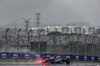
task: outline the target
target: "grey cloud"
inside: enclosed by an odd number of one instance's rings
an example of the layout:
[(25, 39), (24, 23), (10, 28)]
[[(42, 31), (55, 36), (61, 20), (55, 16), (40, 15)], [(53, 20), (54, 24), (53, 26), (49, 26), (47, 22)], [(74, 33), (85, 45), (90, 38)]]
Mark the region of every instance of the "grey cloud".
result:
[[(27, 18), (25, 19), (32, 18), (32, 23), (33, 25), (36, 21), (35, 20), (35, 15), (34, 17), (35, 12), (41, 12), (41, 23), (43, 23), (44, 25), (44, 23), (49, 25), (50, 24), (64, 25), (71, 22), (76, 22), (83, 21), (91, 24), (92, 25), (98, 26), (100, 21), (100, 7), (99, 9), (100, 3), (99, 5), (100, 1), (100, 0), (87, 0), (89, 1), (85, 0), (0, 0), (0, 24), (2, 25), (9, 24), (13, 22), (15, 22), (19, 24), (21, 24), (21, 22), (23, 22), (22, 18)], [(50, 20), (45, 20), (48, 19)]]

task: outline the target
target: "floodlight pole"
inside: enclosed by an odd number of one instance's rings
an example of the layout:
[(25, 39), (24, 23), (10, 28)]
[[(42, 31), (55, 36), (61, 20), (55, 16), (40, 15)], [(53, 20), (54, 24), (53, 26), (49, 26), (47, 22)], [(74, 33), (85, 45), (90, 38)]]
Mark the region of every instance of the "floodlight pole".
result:
[(87, 47), (86, 49), (87, 45), (86, 47), (87, 43), (86, 45), (86, 40), (88, 36), (87, 34), (85, 37), (85, 56), (87, 53), (86, 54), (87, 51)]
[(7, 34), (10, 28), (7, 28), (6, 31), (6, 42), (5, 51), (7, 51), (8, 42), (7, 38), (8, 40), (7, 35)]
[(92, 39), (92, 56), (94, 52), (93, 49), (93, 41), (96, 36), (93, 36)]
[(39, 54), (40, 52), (40, 33), (44, 30), (40, 30), (39, 28), (38, 32), (39, 42), (38, 49), (39, 47), (38, 52)]
[(7, 38), (7, 34), (9, 30), (9, 28), (7, 28), (6, 31), (6, 44), (8, 44)]
[(32, 30), (33, 29), (29, 30), (28, 35), (28, 45), (29, 43), (30, 37), (30, 33)]
[(80, 33), (77, 37), (78, 45), (77, 51), (77, 55), (79, 55), (79, 39)]
[(16, 36), (18, 36), (17, 41), (18, 39), (18, 45), (19, 43), (19, 33), (21, 30), (20, 28), (18, 31), (18, 35)]

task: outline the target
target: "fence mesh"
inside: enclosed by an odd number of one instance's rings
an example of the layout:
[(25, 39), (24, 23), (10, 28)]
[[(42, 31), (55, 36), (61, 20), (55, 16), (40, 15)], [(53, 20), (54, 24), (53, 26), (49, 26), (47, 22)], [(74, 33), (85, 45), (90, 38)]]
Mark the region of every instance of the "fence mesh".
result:
[[(90, 55), (95, 56), (100, 56), (100, 51), (99, 53), (100, 47), (100, 38), (99, 34), (95, 35), (80, 35), (74, 34), (58, 35), (40, 35), (40, 38), (38, 35), (34, 36), (30, 35), (29, 36), (25, 34), (24, 30), (19, 33), (19, 36), (17, 31), (19, 30), (12, 30), (8, 31), (7, 35), (6, 36), (6, 32), (5, 30), (7, 29), (3, 29), (1, 33), (0, 31), (0, 51), (3, 52), (7, 51), (8, 52), (34, 52), (38, 53), (39, 49), (38, 48), (32, 51), (31, 51), (30, 47), (31, 49), (31, 44), (29, 43), (37, 41), (41, 42), (42, 41), (46, 41), (47, 43), (47, 48), (46, 50), (48, 51), (44, 52), (40, 52), (42, 53), (55, 54), (65, 54), (80, 55), (87, 55), (92, 56)], [(43, 47), (42, 49), (44, 49)]]

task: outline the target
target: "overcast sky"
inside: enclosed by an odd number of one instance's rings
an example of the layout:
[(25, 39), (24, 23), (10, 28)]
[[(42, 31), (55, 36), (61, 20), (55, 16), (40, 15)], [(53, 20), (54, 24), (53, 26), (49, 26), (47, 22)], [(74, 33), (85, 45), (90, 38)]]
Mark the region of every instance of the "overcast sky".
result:
[(31, 22), (33, 23), (37, 22), (35, 20), (35, 15), (33, 15), (37, 12), (41, 12), (41, 18), (40, 22), (44, 24), (52, 24), (52, 23), (64, 25), (71, 22), (79, 22), (81, 21), (90, 23), (92, 25), (99, 26), (100, 24), (100, 0), (0, 0), (0, 26), (14, 22), (19, 23), (20, 23), (24, 21), (22, 18), (29, 19), (27, 18), (32, 18)]

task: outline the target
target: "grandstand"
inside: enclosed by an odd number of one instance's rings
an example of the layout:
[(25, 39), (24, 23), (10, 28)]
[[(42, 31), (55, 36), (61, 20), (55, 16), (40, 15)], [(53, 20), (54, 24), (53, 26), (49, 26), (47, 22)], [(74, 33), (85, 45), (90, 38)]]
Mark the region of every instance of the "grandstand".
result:
[(82, 26), (84, 27), (76, 26), (49, 26), (45, 27), (33, 27), (32, 30), (32, 35), (37, 35), (39, 33), (37, 33), (39, 29), (40, 29), (44, 30), (40, 33), (43, 35), (45, 35), (50, 32), (54, 31), (58, 31), (64, 34), (65, 33), (70, 34), (70, 33), (83, 34), (94, 34), (95, 32), (95, 27), (91, 26)]
[[(47, 43), (47, 48), (48, 52), (46, 53), (52, 53), (52, 49), (55, 52), (61, 53), (57, 51), (61, 50), (61, 52), (67, 54), (65, 53), (69, 54), (68, 53), (70, 54), (69, 50), (70, 49), (70, 51), (72, 51), (72, 50), (76, 52), (77, 51), (79, 51), (78, 47), (77, 45), (75, 49), (71, 49), (69, 48), (68, 50), (67, 48), (66, 50), (62, 48), (67, 45), (70, 41), (74, 42), (78, 42), (79, 46), (82, 45), (86, 46), (84, 45), (88, 44), (86, 45), (91, 45), (93, 44), (97, 46), (95, 47), (99, 47), (100, 39), (100, 35), (98, 34), (94, 34), (95, 30), (95, 28), (93, 27), (83, 27), (83, 28), (78, 26), (75, 27), (74, 25), (74, 27), (70, 26), (66, 27), (68, 26), (62, 26), (64, 27), (60, 26), (59, 27), (57, 26), (47, 26), (49, 27), (44, 27), (32, 28), (32, 30), (31, 34), (28, 35), (30, 36), (23, 34), (25, 33), (21, 30), (19, 34), (19, 38), (17, 34), (18, 28), (15, 35), (14, 33), (16, 32), (12, 32), (12, 30), (10, 29), (7, 35), (7, 44), (6, 41), (6, 37), (5, 33), (0, 35), (0, 43), (1, 51), (4, 46), (5, 48), (5, 45), (11, 45), (6, 47), (18, 47), (17, 49), (17, 51), (19, 47), (20, 49), (19, 48), (20, 53), (22, 51), (21, 48), (23, 47), (25, 48), (26, 46), (26, 50), (28, 48), (27, 52), (31, 51), (30, 50), (31, 44), (29, 43), (34, 42), (38, 42), (40, 39), (40, 42), (46, 41)], [(62, 35), (48, 35), (46, 34), (53, 31), (57, 31), (62, 32)], [(38, 35), (37, 30), (39, 29), (43, 29), (43, 30), (40, 35), (40, 38)], [(91, 46), (89, 51), (93, 48)], [(81, 51), (80, 51), (80, 54), (83, 54), (85, 53), (81, 53)], [(71, 33), (75, 33), (76, 34), (71, 34)], [(94, 49), (95, 51), (98, 49)], [(87, 50), (88, 52), (89, 47)], [(84, 51), (86, 50), (81, 50)], [(84, 28), (84, 30), (82, 29)], [(85, 49), (84, 47), (83, 49)], [(10, 49), (9, 51), (11, 51)], [(70, 52), (72, 53), (74, 52)], [(65, 34), (66, 33), (68, 34)], [(61, 49), (58, 49), (59, 48)], [(67, 51), (69, 52), (66, 52)]]

